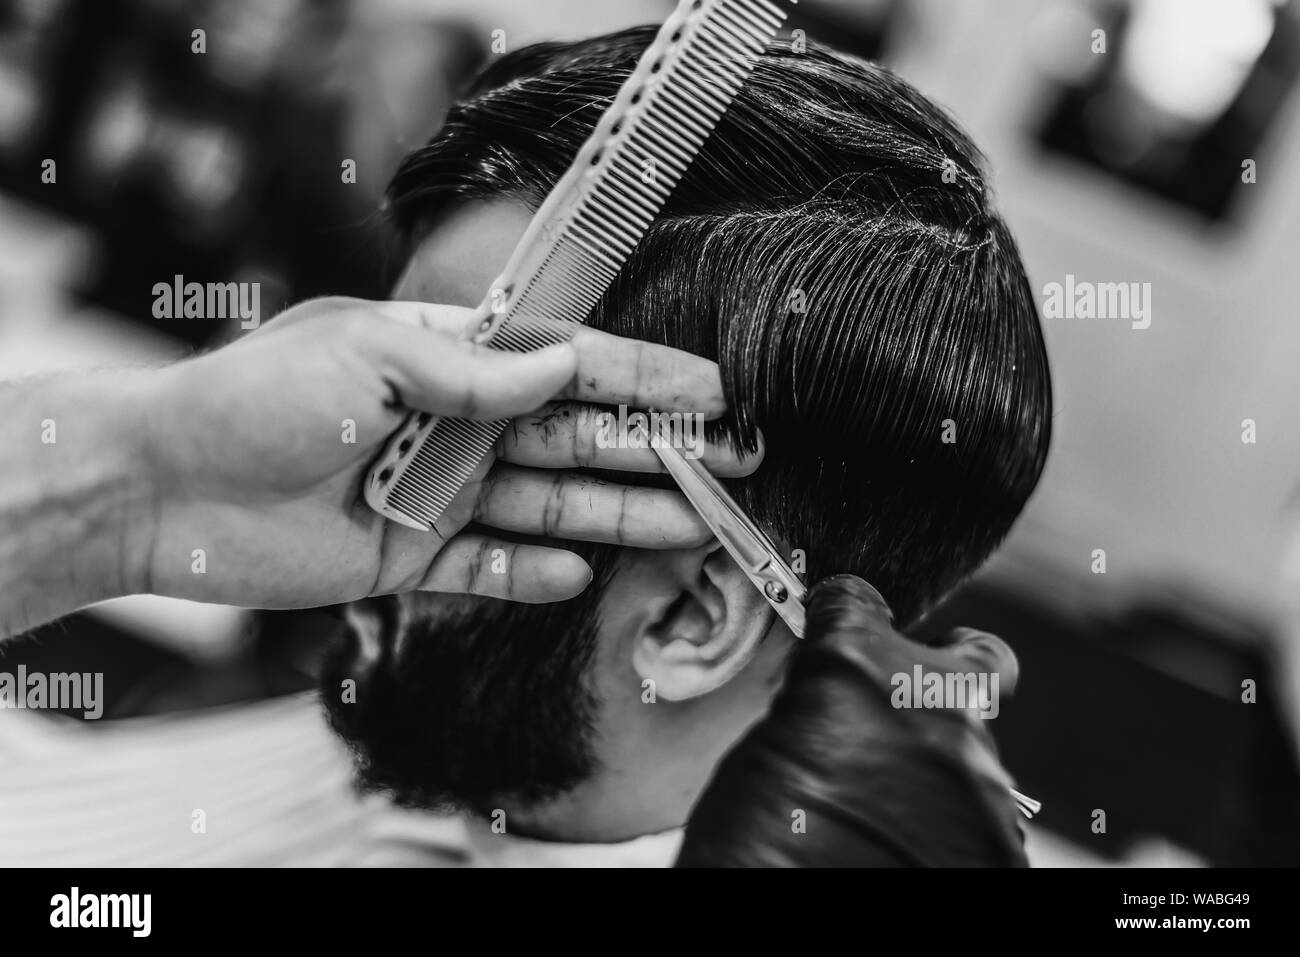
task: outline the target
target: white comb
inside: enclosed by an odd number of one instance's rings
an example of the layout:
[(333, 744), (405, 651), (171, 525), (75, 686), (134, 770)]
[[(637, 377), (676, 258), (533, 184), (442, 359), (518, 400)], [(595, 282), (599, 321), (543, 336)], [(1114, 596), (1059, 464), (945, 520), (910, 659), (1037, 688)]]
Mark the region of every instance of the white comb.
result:
[[(534, 216), (506, 266), (468, 324), (464, 337), (497, 349), (523, 353), (568, 340), (607, 289), (769, 43), (797, 0), (681, 0), (622, 87), (569, 168)], [(428, 531), (496, 442), (509, 420), (485, 422), (413, 413), (394, 434), (368, 474), (363, 493), (370, 506), (394, 522)]]

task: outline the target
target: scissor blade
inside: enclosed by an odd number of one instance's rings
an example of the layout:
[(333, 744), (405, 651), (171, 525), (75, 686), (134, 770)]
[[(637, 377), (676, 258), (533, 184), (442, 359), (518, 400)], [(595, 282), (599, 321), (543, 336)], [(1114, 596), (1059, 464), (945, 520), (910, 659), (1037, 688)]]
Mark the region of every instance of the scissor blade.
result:
[(765, 535), (747, 518), (718, 481), (696, 462), (688, 462), (661, 434), (649, 433), (651, 445), (688, 500), (749, 579), (797, 637), (802, 637), (804, 628), (803, 599), (805, 588)]
[(655, 435), (652, 444), (657, 454), (688, 500), (718, 538), (748, 572), (760, 572), (769, 565), (772, 557), (761, 544), (753, 540), (744, 526), (718, 496), (718, 490), (677, 451)]

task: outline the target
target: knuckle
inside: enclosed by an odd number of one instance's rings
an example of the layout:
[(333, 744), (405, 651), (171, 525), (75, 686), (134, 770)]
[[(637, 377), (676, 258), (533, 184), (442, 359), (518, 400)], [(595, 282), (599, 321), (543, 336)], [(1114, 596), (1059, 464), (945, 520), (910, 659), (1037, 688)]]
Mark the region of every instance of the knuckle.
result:
[(505, 547), (506, 555), (506, 571), (504, 577), (503, 593), (505, 598), (514, 600), (516, 590), (516, 578), (514, 571), (519, 550), (519, 543), (510, 543)]
[(621, 490), (615, 534), (615, 542), (621, 545), (627, 543), (627, 522), (630, 515), (631, 507), (630, 503), (632, 488), (624, 485)]
[(472, 594), (479, 594), (480, 582), (483, 573), (490, 559), (490, 539), (482, 538), (476, 542), (473, 554), (465, 564), (467, 579), (466, 591)]
[(501, 459), (508, 459), (519, 451), (521, 446), (521, 435), (532, 426), (528, 416), (521, 416), (510, 421), (509, 425), (501, 433), (494, 446), (494, 454)]
[(483, 521), (491, 518), (493, 514), (498, 492), (500, 487), (501, 477), (498, 471), (492, 470), (480, 479), (478, 494), (473, 503), (470, 521)]
[(322, 311), (350, 311), (355, 309), (365, 301), (354, 297), (335, 295), (327, 295), (311, 300), (312, 305)]
[(562, 529), (566, 502), (566, 492), (568, 485), (566, 476), (560, 472), (551, 477), (546, 501), (543, 508), (542, 521), (542, 535), (553, 538)]
[(596, 465), (599, 457), (598, 434), (600, 423), (598, 409), (589, 405), (577, 405), (573, 407), (572, 452), (575, 465), (580, 468), (590, 468)]
[(481, 410), (480, 394), (487, 385), (483, 371), (479, 368), (473, 368), (468, 376), (458, 387), (454, 405), (456, 417), (465, 418), (475, 418)]
[(366, 328), (368, 324), (363, 313), (357, 310), (340, 306), (331, 311), (322, 321), (329, 323), (329, 334), (340, 339), (351, 340), (366, 340)]
[(633, 365), (633, 390), (635, 394), (640, 394), (643, 386), (651, 380), (650, 372), (651, 356), (648, 344), (639, 340), (634, 340), (631, 345)]

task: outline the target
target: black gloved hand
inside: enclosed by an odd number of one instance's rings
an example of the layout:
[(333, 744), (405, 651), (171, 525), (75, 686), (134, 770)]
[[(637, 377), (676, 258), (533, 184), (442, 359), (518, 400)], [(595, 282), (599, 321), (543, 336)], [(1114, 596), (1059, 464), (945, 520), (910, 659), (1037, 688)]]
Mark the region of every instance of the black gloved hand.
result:
[(828, 579), (810, 591), (806, 634), (768, 715), (724, 758), (690, 818), (677, 866), (1026, 866), (1009, 775), (1001, 767), (983, 719), (967, 709), (896, 709), (891, 703), (891, 677), (921, 665), (924, 672), (999, 673), (999, 691), (1009, 692), (1016, 679), (1015, 657), (996, 637), (963, 628), (949, 636), (942, 647), (917, 644), (892, 629), (888, 607), (873, 588), (859, 578), (845, 575)]

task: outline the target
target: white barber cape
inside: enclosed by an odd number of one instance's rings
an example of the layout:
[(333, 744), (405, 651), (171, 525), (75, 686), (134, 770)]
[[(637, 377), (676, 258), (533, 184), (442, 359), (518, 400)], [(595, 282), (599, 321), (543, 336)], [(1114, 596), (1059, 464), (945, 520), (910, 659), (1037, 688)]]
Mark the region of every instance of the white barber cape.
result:
[(0, 866), (558, 866), (669, 867), (681, 845), (682, 831), (674, 830), (618, 844), (563, 844), (492, 833), (486, 821), (400, 809), (378, 795), (359, 797), (352, 788), (350, 761), (345, 746), (328, 729), (314, 695), (307, 694), (207, 711), (106, 722), (94, 728), (18, 710), (0, 709)]

